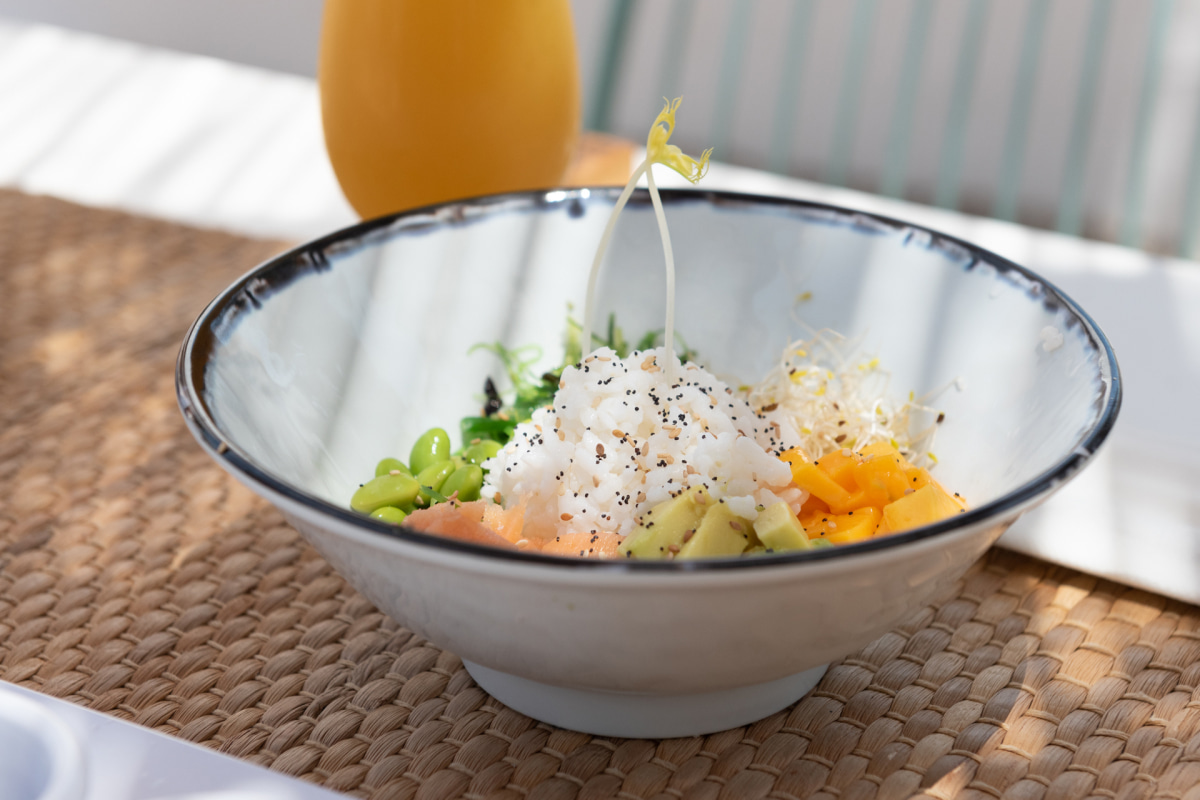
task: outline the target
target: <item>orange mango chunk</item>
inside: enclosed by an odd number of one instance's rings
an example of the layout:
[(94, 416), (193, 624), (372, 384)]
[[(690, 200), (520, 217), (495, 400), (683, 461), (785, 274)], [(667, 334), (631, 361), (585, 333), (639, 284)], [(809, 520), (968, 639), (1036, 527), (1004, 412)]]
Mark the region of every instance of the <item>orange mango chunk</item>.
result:
[(778, 455), (779, 459), (793, 466), (797, 465), (810, 463), (811, 459), (803, 449), (797, 447), (789, 449)]
[(815, 514), (799, 519), (810, 539), (820, 538), (836, 544), (841, 544), (864, 540), (873, 536), (882, 516), (881, 511), (874, 507), (864, 507), (842, 514)]
[(789, 464), (794, 484), (811, 495), (801, 507), (798, 518), (810, 538), (821, 538), (832, 543), (846, 543), (934, 523), (965, 509), (965, 501), (947, 491), (922, 468), (913, 465), (889, 442), (875, 442), (856, 452), (841, 450), (829, 453), (812, 462), (798, 447), (779, 456)]
[(906, 471), (906, 486), (914, 490), (918, 490), (931, 483), (932, 479), (927, 471), (918, 467), (909, 467)]
[(847, 504), (850, 498), (850, 493), (816, 465), (809, 463), (803, 464), (792, 464), (791, 469), (793, 480), (796, 485), (828, 504), (832, 510)]
[(841, 544), (864, 540), (874, 535), (882, 516), (880, 509), (870, 506), (866, 506), (844, 515), (839, 515), (837, 529), (829, 532), (825, 538), (835, 544)]
[(827, 512), (815, 512), (799, 515), (799, 521), (811, 540), (822, 536), (828, 532), (827, 522), (832, 520), (836, 523), (837, 515)]
[(854, 471), (861, 459), (853, 453), (843, 450), (826, 454), (814, 463), (827, 475), (849, 492), (853, 492), (858, 488), (854, 476)]
[(964, 509), (957, 500), (939, 486), (932, 482), (884, 507), (882, 523), (890, 533), (932, 524), (958, 513)]
[(798, 516), (802, 517), (811, 515), (815, 513), (821, 513), (826, 514), (830, 512), (829, 505), (814, 495), (810, 494), (808, 499), (802, 505)]
[(854, 477), (856, 484), (866, 495), (864, 504), (881, 506), (894, 501), (904, 496), (909, 483), (908, 476), (903, 466), (904, 459), (893, 451), (892, 455), (878, 455), (866, 458), (854, 468)]
[(863, 447), (859, 452), (864, 456), (880, 456), (893, 457), (899, 459), (902, 467), (906, 469), (911, 466), (899, 451), (888, 442), (879, 441)]

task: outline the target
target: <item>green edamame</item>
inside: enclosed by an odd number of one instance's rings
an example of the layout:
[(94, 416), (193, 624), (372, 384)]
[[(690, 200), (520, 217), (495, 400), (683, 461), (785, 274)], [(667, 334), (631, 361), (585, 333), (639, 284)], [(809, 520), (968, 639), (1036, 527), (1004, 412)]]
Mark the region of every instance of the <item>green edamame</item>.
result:
[(483, 481), (483, 471), (478, 465), (469, 464), (454, 471), (445, 481), (439, 491), (448, 498), (457, 495), (456, 499), (461, 502), (470, 502), (479, 499), (481, 489)]
[(375, 469), (375, 478), (360, 487), (351, 500), (351, 507), (355, 510), (392, 524), (399, 524), (417, 507), (425, 508), (450, 496), (464, 503), (479, 499), (485, 473), (479, 465), (501, 452), (502, 444), (492, 440), (478, 440), (457, 454), (450, 454), (450, 435), (442, 428), (431, 428), (420, 436), (412, 448), (408, 465), (398, 459), (389, 457), (379, 461)]
[(416, 475), (415, 480), (420, 487), (417, 499), (419, 505), (427, 506), (433, 504), (432, 498), (425, 487), (429, 488), (436, 492), (440, 493), (446, 480), (455, 472), (454, 463), (448, 459), (434, 463), (426, 467)]
[(391, 474), (392, 471), (397, 471), (403, 474), (412, 476), (412, 474), (407, 465), (395, 458), (383, 458), (377, 465), (375, 471), (375, 477)]
[(497, 455), (503, 447), (499, 442), (492, 440), (481, 440), (470, 446), (464, 451), (463, 456), (467, 463), (481, 466), (484, 461)]
[(432, 428), (423, 433), (413, 445), (410, 456), (409, 465), (413, 474), (418, 475), (430, 466), (450, 459), (450, 439), (448, 433), (442, 428)]
[(370, 514), (371, 517), (391, 524), (400, 525), (407, 516), (404, 510), (394, 506), (383, 506)]
[(356, 511), (368, 514), (384, 506), (393, 506), (403, 509), (411, 509), (420, 489), (420, 485), (417, 480), (410, 476), (402, 474), (396, 475), (387, 474), (375, 478), (361, 486), (354, 494), (351, 500), (351, 507)]

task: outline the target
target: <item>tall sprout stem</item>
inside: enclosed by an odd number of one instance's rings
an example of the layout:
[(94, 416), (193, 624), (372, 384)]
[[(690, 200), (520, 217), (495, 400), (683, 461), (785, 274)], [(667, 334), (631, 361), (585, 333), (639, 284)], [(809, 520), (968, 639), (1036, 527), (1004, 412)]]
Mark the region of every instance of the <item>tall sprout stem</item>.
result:
[(653, 177), (652, 170), (648, 165), (646, 172), (647, 183), (660, 233), (664, 254), (666, 274), (666, 300), (664, 342), (665, 357), (667, 362), (663, 367), (668, 386), (674, 382), (675, 362), (673, 347), (673, 339), (675, 308), (675, 276), (673, 252), (665, 215), (660, 195)]
[(635, 170), (627, 183), (611, 213), (594, 257), (588, 280), (581, 343), (581, 355), (585, 356), (592, 351), (592, 337), (596, 288), (600, 267), (612, 236), (618, 218), (633, 192), (642, 173), (649, 174), (649, 161), (644, 161)]

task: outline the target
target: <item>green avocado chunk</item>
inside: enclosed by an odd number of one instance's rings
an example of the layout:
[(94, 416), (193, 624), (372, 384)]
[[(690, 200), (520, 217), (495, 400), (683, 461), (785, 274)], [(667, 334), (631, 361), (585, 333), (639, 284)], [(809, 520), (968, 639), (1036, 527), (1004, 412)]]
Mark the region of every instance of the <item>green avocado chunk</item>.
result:
[(691, 489), (654, 507), (644, 515), (641, 524), (628, 535), (620, 546), (620, 552), (623, 556), (644, 559), (664, 559), (681, 550), (685, 537), (697, 530), (707, 508), (713, 504), (707, 489)]
[(754, 544), (751, 524), (733, 513), (726, 504), (718, 502), (711, 504), (694, 534), (682, 546), (677, 557), (690, 559), (701, 558), (709, 558), (739, 555)]
[(777, 552), (811, 549), (811, 545), (804, 529), (786, 502), (780, 501), (761, 511), (754, 524), (756, 534), (765, 547)]

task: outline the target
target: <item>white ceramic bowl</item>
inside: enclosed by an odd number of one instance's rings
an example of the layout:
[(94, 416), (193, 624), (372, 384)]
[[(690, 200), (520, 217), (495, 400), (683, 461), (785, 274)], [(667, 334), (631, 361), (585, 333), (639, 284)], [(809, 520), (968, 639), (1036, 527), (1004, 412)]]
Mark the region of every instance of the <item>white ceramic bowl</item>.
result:
[[(667, 737), (718, 730), (758, 719), (796, 700), (817, 681), (826, 664), (861, 647), (950, 586), (1022, 512), (1045, 499), (1086, 464), (1114, 423), (1121, 396), (1116, 360), (1100, 330), (1073, 302), (1038, 277), (991, 253), (931, 231), (854, 211), (784, 200), (704, 192), (666, 192), (665, 201), (678, 263), (678, 328), (712, 371), (753, 382), (767, 371), (788, 341), (827, 326), (855, 338), (891, 372), (894, 391), (920, 393), (956, 381), (937, 401), (946, 416), (937, 440), (937, 476), (968, 498), (971, 511), (933, 526), (835, 549), (703, 562), (601, 562), (497, 551), (391, 527), (350, 512), (347, 499), (382, 456), (405, 455), (418, 434), (434, 424), (456, 432), (458, 418), (477, 411), (484, 377), (499, 372), (490, 355), (467, 353), (475, 342), (540, 343), (555, 363), (569, 301), (581, 308), (588, 266), (617, 193), (584, 189), (482, 198), (371, 221), (307, 244), (254, 269), (219, 296), (192, 326), (178, 359), (177, 388), (183, 415), (202, 446), (238, 479), (271, 501), (354, 586), (402, 624), (461, 656), (476, 680), (502, 702), (547, 722), (605, 735)], [(662, 327), (662, 253), (648, 200), (639, 192), (623, 215), (601, 279), (600, 319), (612, 310), (630, 333)]]

